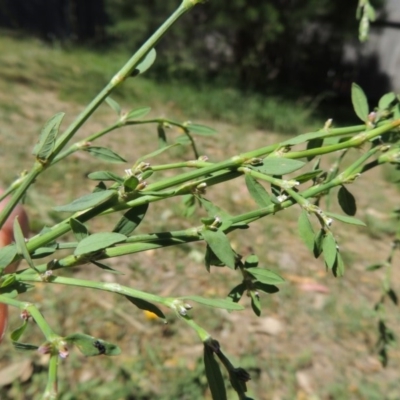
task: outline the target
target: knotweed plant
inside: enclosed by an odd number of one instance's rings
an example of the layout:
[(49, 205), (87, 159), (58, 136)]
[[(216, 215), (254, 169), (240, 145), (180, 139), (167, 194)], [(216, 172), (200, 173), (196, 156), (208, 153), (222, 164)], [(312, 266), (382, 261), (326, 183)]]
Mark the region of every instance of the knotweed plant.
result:
[[(279, 213), (292, 206), (299, 210), (298, 228), (300, 237), (313, 255), (321, 260), (336, 278), (345, 273), (345, 265), (335, 237), (336, 222), (363, 226), (363, 222), (356, 218), (356, 201), (348, 186), (357, 179), (362, 179), (365, 172), (387, 163), (400, 164), (400, 148), (398, 140), (400, 121), (400, 97), (391, 92), (381, 98), (376, 108), (371, 113), (364, 91), (355, 83), (352, 88), (352, 100), (356, 114), (361, 121), (360, 125), (336, 128), (329, 119), (319, 131), (302, 134), (274, 144), (231, 156), (220, 162), (213, 162), (198, 153), (194, 137), (214, 135), (215, 131), (211, 128), (189, 122), (177, 122), (166, 118), (146, 119), (149, 108), (141, 108), (126, 112), (109, 95), (126, 81), (146, 71), (156, 59), (155, 46), (171, 25), (201, 0), (184, 0), (180, 6), (120, 70), (64, 132), (59, 132), (64, 113), (57, 113), (46, 122), (33, 149), (33, 164), (31, 169), (12, 184), (1, 198), (11, 194), (11, 199), (0, 215), (0, 227), (4, 224), (13, 209), (42, 173), (76, 152), (86, 152), (105, 161), (124, 162), (123, 158), (108, 148), (96, 146), (96, 140), (112, 131), (128, 125), (152, 124), (156, 126), (159, 147), (135, 160), (133, 165), (120, 175), (106, 170), (91, 172), (87, 177), (96, 182), (95, 189), (70, 203), (54, 208), (64, 219), (52, 227), (45, 227), (33, 237), (26, 241), (17, 218), (13, 221), (15, 242), (0, 250), (1, 287), (0, 302), (20, 309), (24, 324), (11, 333), (11, 340), (17, 349), (40, 352), (49, 355), (48, 382), (42, 398), (57, 398), (57, 374), (60, 358), (66, 358), (73, 344), (86, 356), (117, 355), (121, 351), (117, 345), (86, 333), (56, 332), (34, 303), (19, 300), (19, 295), (35, 289), (36, 283), (53, 284), (106, 291), (124, 297), (135, 306), (167, 321), (172, 313), (182, 323), (190, 326), (203, 344), (205, 372), (213, 399), (223, 400), (227, 398), (221, 367), (225, 368), (231, 384), (240, 399), (248, 399), (246, 384), (250, 377), (246, 370), (232, 364), (222, 349), (223, 345), (207, 331), (207, 321), (198, 320), (193, 303), (238, 312), (244, 308), (240, 303), (243, 295), (249, 295), (254, 313), (259, 316), (261, 311), (260, 296), (276, 293), (284, 278), (259, 264), (257, 255), (243, 257), (232, 249), (229, 234), (234, 231), (248, 229), (253, 222)], [(108, 259), (153, 250), (161, 251), (165, 247), (186, 244), (202, 240), (206, 246), (204, 257), (207, 270), (211, 273), (211, 266), (228, 267), (237, 277), (237, 284), (226, 293), (226, 298), (221, 299), (202, 297), (195, 294), (182, 297), (166, 297), (119, 284), (71, 277), (70, 271), (84, 263), (107, 269)], [(200, 207), (209, 215), (199, 219), (196, 225), (184, 230), (139, 234), (134, 231), (146, 217), (149, 204), (171, 198), (184, 199), (187, 215), (195, 215)], [(207, 198), (207, 189), (233, 179), (243, 182), (254, 201), (254, 210), (232, 216)], [(117, 113), (116, 122), (101, 131), (69, 145), (74, 136), (104, 101)], [(153, 158), (175, 146), (188, 146), (194, 158), (161, 165), (153, 163)], [(89, 232), (87, 222), (112, 213), (120, 215), (119, 222), (109, 232)], [(31, 324), (32, 319), (43, 333), (42, 343), (28, 344), (20, 340)], [(324, 209), (324, 198), (339, 187), (337, 199), (343, 213), (337, 214)], [(364, 25), (361, 32), (365, 37), (365, 25), (371, 16), (369, 2), (360, 2), (360, 16)], [(23, 258), (30, 267), (14, 273), (5, 273), (5, 267)], [(182, 133), (173, 144), (167, 139), (167, 126), (178, 126)], [(337, 160), (332, 168), (324, 170), (320, 161), (328, 154), (337, 154)], [(67, 243), (60, 240), (72, 231), (76, 241)], [(356, 159), (344, 166), (343, 160), (350, 151)], [(393, 290), (388, 286), (384, 295), (394, 299)], [(42, 258), (52, 256), (51, 262), (41, 262)], [(159, 171), (171, 171), (167, 178)]]

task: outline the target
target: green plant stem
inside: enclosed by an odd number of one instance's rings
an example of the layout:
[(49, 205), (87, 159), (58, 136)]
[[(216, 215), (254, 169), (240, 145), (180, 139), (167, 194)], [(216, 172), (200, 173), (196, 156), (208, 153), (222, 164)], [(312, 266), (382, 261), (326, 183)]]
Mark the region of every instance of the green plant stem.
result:
[(56, 400), (58, 396), (58, 385), (57, 378), (59, 358), (58, 352), (54, 354), (51, 354), (49, 362), (48, 378), (47, 383), (42, 399), (45, 400)]
[[(80, 279), (55, 276), (50, 276), (47, 280), (47, 282), (77, 287), (82, 287), (115, 293), (122, 295), (159, 303), (170, 307), (170, 304), (176, 299), (170, 298), (166, 298), (140, 291), (115, 283), (106, 283)], [(17, 275), (17, 280), (23, 282), (43, 282), (42, 278), (36, 275), (26, 273)]]
[[(149, 185), (141, 192), (139, 197), (126, 202), (114, 202), (111, 207), (104, 204), (82, 213), (80, 212), (72, 216), (83, 222), (87, 221), (97, 215), (109, 213), (134, 207), (140, 205), (161, 200), (179, 194), (184, 194), (188, 193), (200, 183), (205, 182), (210, 185), (234, 178), (242, 174), (236, 170), (250, 160), (270, 153), (277, 150), (280, 145), (272, 145), (243, 154), (221, 162), (205, 166), (194, 171), (186, 172), (174, 177), (164, 179)], [(313, 155), (317, 155), (340, 150), (345, 146), (351, 145), (351, 147), (357, 146), (378, 136), (387, 131), (392, 129), (400, 124), (400, 119), (357, 136), (345, 142), (315, 149), (312, 149)], [(29, 251), (32, 252), (38, 248), (66, 233), (70, 231), (69, 218), (68, 219), (56, 225), (48, 232), (42, 235), (38, 235), (30, 240), (27, 245)], [(234, 218), (234, 222), (251, 222), (253, 218), (257, 219), (276, 211), (275, 205), (245, 214), (250, 219), (240, 216)], [(311, 197), (338, 184), (336, 181), (320, 186), (315, 186), (304, 192), (302, 196)], [(311, 155), (309, 149), (297, 152), (282, 153), (280, 157), (291, 158), (303, 158), (307, 155)], [(185, 184), (180, 188), (171, 192), (163, 193), (162, 190), (171, 188), (180, 184)], [(285, 208), (291, 205), (291, 200), (281, 204), (279, 208)], [(145, 194), (149, 192), (158, 192), (157, 195)], [(293, 153), (297, 157), (292, 157)]]
[(32, 318), (34, 319), (38, 326), (45, 336), (46, 340), (51, 341), (58, 337), (46, 321), (36, 306), (31, 303), (19, 301), (4, 295), (0, 295), (0, 303), (2, 303), (18, 308), (23, 311), (27, 311)]

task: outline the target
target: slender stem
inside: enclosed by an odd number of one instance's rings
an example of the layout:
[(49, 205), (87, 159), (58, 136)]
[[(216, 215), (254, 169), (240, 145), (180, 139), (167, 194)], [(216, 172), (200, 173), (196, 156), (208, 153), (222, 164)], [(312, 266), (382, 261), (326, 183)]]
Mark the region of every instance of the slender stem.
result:
[(57, 352), (53, 353), (55, 354), (51, 354), (49, 362), (48, 379), (47, 383), (42, 399), (45, 400), (56, 400), (58, 396), (58, 387), (57, 376), (58, 370), (59, 356)]

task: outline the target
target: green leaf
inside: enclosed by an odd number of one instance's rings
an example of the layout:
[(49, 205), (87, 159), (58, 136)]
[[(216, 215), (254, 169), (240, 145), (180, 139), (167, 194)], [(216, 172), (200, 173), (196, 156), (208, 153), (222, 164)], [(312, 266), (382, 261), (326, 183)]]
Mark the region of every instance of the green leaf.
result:
[(39, 160), (47, 160), (51, 155), (53, 153), (56, 142), (56, 137), (58, 133), (62, 120), (65, 114), (63, 113), (58, 113), (47, 121), (40, 134), (38, 143), (34, 147), (32, 154), (36, 156)]
[(162, 122), (157, 125), (157, 132), (158, 136), (159, 148), (163, 148), (167, 146), (167, 142), (166, 133)]
[(323, 250), (322, 248), (324, 236), (325, 236), (325, 231), (322, 229), (321, 229), (316, 233), (314, 243), (314, 250), (313, 250), (315, 258), (318, 258), (322, 252)]
[(214, 357), (214, 351), (210, 347), (205, 344), (204, 347), (204, 360), (205, 370), (206, 376), (212, 397), (213, 400), (227, 400), (227, 396), (223, 377), (218, 363)]
[(24, 236), (17, 217), (14, 219), (13, 228), (13, 233), (16, 244), (17, 253), (23, 256), (23, 257), (31, 268), (38, 272), (33, 262), (27, 247), (26, 245), (25, 238)]
[(217, 257), (226, 265), (230, 268), (235, 269), (235, 254), (231, 247), (229, 240), (225, 234), (220, 230), (213, 231), (205, 228), (200, 232), (203, 238)]
[(360, 226), (366, 226), (366, 224), (362, 221), (356, 218), (350, 216), (333, 213), (329, 212), (325, 212), (326, 216), (345, 223)]
[(224, 267), (226, 264), (219, 259), (207, 244), (206, 248), (205, 259), (205, 265), (208, 272), (210, 272), (210, 267), (213, 266), (220, 267)]
[(256, 281), (256, 282), (253, 283), (253, 287), (258, 290), (260, 290), (264, 292), (269, 294), (273, 294), (279, 292), (279, 288), (277, 286), (273, 285), (271, 285)]
[(190, 123), (185, 126), (190, 132), (198, 135), (205, 136), (211, 136), (216, 134), (217, 132), (213, 129), (209, 127), (203, 125), (197, 124), (192, 124)]
[[(307, 150), (312, 150), (310, 149), (318, 148), (322, 147), (324, 139), (322, 138), (311, 139), (307, 144)], [(315, 156), (307, 156), (307, 161), (311, 161)]]
[(357, 210), (356, 206), (356, 202), (354, 196), (349, 192), (345, 186), (341, 186), (338, 192), (338, 200), (339, 204), (344, 212), (348, 215), (353, 216), (355, 215)]
[(397, 295), (391, 287), (386, 293), (387, 295), (393, 303), (393, 304), (397, 306), (398, 304), (398, 299)]
[(0, 272), (4, 270), (13, 260), (17, 254), (17, 249), (15, 244), (13, 244), (0, 248)]
[(114, 181), (120, 184), (122, 184), (123, 180), (123, 178), (109, 171), (96, 171), (89, 174), (88, 173), (88, 178), (92, 180), (101, 181)]
[(112, 190), (103, 190), (89, 194), (77, 199), (70, 203), (66, 205), (54, 207), (54, 211), (65, 212), (73, 212), (82, 211), (93, 207), (103, 203), (108, 200), (109, 200), (113, 197), (117, 197), (118, 195), (116, 191)]
[(151, 108), (149, 107), (143, 107), (141, 108), (140, 108), (132, 110), (127, 114), (126, 119), (128, 121), (141, 118), (147, 115), (151, 110)]
[(128, 192), (134, 191), (137, 187), (139, 183), (139, 179), (135, 176), (131, 175), (133, 176), (127, 176), (129, 177), (125, 178), (123, 182), (124, 188), (125, 191)]
[(312, 179), (313, 179), (319, 175), (324, 171), (320, 169), (318, 169), (313, 171), (307, 172), (298, 176), (294, 178), (293, 179), (301, 184), (302, 183), (304, 183)]
[(21, 337), (25, 331), (28, 325), (28, 320), (24, 320), (22, 325), (11, 333), (10, 337), (13, 342), (17, 342)]
[(233, 288), (229, 293), (227, 297), (228, 301), (229, 299), (232, 301), (236, 303), (239, 302), (243, 294), (246, 289), (246, 285), (243, 283), (241, 283)]
[(264, 187), (255, 179), (250, 175), (246, 174), (245, 175), (245, 182), (250, 195), (257, 204), (258, 206), (263, 207), (267, 207), (271, 205), (272, 203), (271, 199)]
[(144, 57), (136, 67), (134, 71), (132, 72), (131, 76), (136, 76), (143, 73), (149, 69), (152, 65), (154, 62), (156, 58), (156, 51), (153, 47)]
[(76, 333), (66, 336), (64, 339), (69, 343), (71, 343), (78, 347), (79, 350), (86, 356), (95, 356), (104, 354), (105, 355), (112, 356), (120, 354), (122, 352), (118, 346), (100, 339), (84, 334), (80, 333)]
[(113, 230), (115, 232), (128, 236), (137, 228), (144, 218), (148, 209), (149, 205), (148, 203), (129, 209), (119, 221)]
[(80, 241), (89, 236), (89, 232), (85, 225), (78, 220), (73, 218), (70, 218), (69, 222), (71, 227), (71, 229), (77, 241)]
[(254, 169), (265, 174), (272, 175), (284, 175), (295, 171), (303, 167), (306, 164), (302, 161), (287, 158), (275, 157), (272, 157), (263, 159), (263, 166), (258, 167), (254, 167)]
[(121, 108), (119, 104), (114, 100), (110, 97), (107, 97), (105, 100), (108, 105), (120, 116), (121, 114)]
[(125, 296), (127, 299), (137, 307), (142, 310), (150, 311), (156, 315), (160, 318), (164, 320), (166, 320), (166, 318), (164, 314), (158, 307), (151, 303), (145, 300), (129, 296)]
[(257, 293), (253, 290), (250, 291), (251, 302), (251, 306), (254, 313), (259, 317), (261, 314), (261, 305), (259, 297)]
[(110, 149), (102, 147), (93, 146), (89, 146), (91, 147), (87, 147), (83, 150), (89, 153), (95, 157), (111, 163), (124, 163), (127, 161), (126, 160), (114, 152)]
[(185, 145), (191, 144), (191, 141), (188, 135), (184, 134), (176, 137), (175, 142), (176, 144)]
[(337, 251), (337, 254), (336, 261), (333, 268), (333, 273), (335, 277), (340, 277), (344, 275), (345, 267), (343, 260), (339, 251)]
[(118, 243), (124, 242), (128, 238), (124, 235), (119, 233), (109, 232), (103, 232), (99, 233), (96, 233), (89, 236), (84, 239), (79, 243), (74, 252), (74, 255), (77, 256), (94, 252), (104, 249)]
[(367, 271), (372, 271), (380, 269), (387, 266), (387, 263), (383, 262), (384, 263), (380, 262), (382, 263), (378, 263), (370, 265), (367, 267), (366, 268)]
[(228, 219), (231, 218), (231, 215), (216, 205), (205, 198), (203, 197), (198, 197), (199, 202), (202, 206), (206, 210), (208, 215), (212, 218), (219, 217), (224, 220), (224, 219)]
[(327, 232), (324, 237), (323, 240), (323, 244), (322, 246), (324, 258), (326, 264), (329, 269), (331, 269), (334, 267), (337, 257), (337, 253), (338, 253), (336, 241), (331, 232)]
[(156, 156), (168, 150), (173, 147), (179, 146), (181, 144), (179, 143), (175, 143), (173, 144), (172, 144), (162, 148), (160, 148), (153, 152), (141, 157), (137, 160), (137, 164), (145, 160)]
[(391, 92), (382, 96), (380, 100), (379, 101), (378, 106), (379, 110), (384, 110), (388, 109), (391, 105), (396, 99), (396, 95), (392, 92)]
[(34, 351), (38, 350), (39, 347), (35, 345), (24, 343), (16, 342), (12, 342), (13, 345), (16, 350), (23, 351)]
[(194, 214), (194, 213), (196, 209), (196, 198), (194, 195), (190, 194), (188, 195), (184, 195), (183, 198), (183, 203), (185, 208), (183, 212), (182, 213), (184, 217), (189, 217)]
[(45, 247), (41, 247), (35, 250), (31, 255), (32, 259), (38, 259), (46, 257), (54, 253), (57, 249), (57, 244), (54, 244), (52, 248), (50, 245), (49, 245)]
[(223, 299), (215, 299), (205, 298), (198, 296), (194, 295), (192, 296), (185, 296), (180, 298), (180, 299), (185, 300), (191, 300), (204, 305), (211, 307), (224, 309), (229, 310), (242, 310), (245, 308), (244, 307), (240, 305), (229, 300)]
[(254, 254), (252, 254), (248, 256), (245, 261), (244, 268), (255, 268), (258, 266), (259, 260), (257, 256)]
[(298, 221), (298, 228), (299, 234), (301, 238), (304, 242), (309, 250), (313, 253), (315, 242), (315, 234), (311, 223), (305, 210), (303, 210), (300, 215)]
[(356, 114), (363, 122), (366, 122), (368, 118), (369, 111), (369, 107), (366, 95), (361, 87), (355, 83), (352, 83), (351, 96), (353, 107)]
[(280, 284), (285, 282), (283, 278), (277, 274), (272, 271), (265, 269), (260, 268), (256, 267), (258, 268), (249, 268), (245, 270), (249, 273), (259, 281), (266, 284), (272, 284), (270, 285)]
[(299, 144), (312, 140), (320, 138), (326, 135), (326, 131), (322, 129), (322, 131), (306, 133), (296, 136), (285, 141), (280, 143), (282, 147), (286, 146), (290, 146)]
[(110, 273), (120, 275), (124, 275), (123, 273), (112, 268), (104, 264), (99, 262), (99, 261), (94, 260), (90, 260), (91, 263), (96, 266), (103, 270), (104, 270)]

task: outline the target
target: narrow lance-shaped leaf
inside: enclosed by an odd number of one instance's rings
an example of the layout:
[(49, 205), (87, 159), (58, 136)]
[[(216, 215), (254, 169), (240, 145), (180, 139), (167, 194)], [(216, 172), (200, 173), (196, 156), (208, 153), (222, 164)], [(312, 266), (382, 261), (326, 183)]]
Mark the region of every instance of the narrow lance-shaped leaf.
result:
[(118, 243), (124, 242), (127, 238), (126, 236), (119, 233), (109, 232), (103, 232), (99, 233), (96, 233), (89, 236), (84, 239), (79, 243), (74, 252), (74, 256), (78, 256), (89, 253), (99, 251)]
[(86, 356), (92, 356), (105, 355), (112, 356), (120, 354), (122, 352), (118, 346), (100, 339), (84, 334), (80, 333), (76, 333), (66, 336), (64, 339), (69, 343), (76, 345), (81, 352)]
[(324, 237), (322, 246), (324, 259), (326, 264), (329, 269), (331, 269), (334, 267), (337, 257), (337, 252), (338, 254), (336, 241), (331, 232), (327, 232)]
[(259, 260), (257, 256), (258, 255), (252, 254), (248, 256), (245, 261), (244, 268), (254, 268), (258, 266)]
[(251, 306), (254, 313), (259, 317), (261, 314), (261, 305), (259, 297), (257, 293), (253, 290), (250, 291), (251, 302)]
[(323, 250), (322, 251), (323, 240), (325, 235), (325, 231), (322, 229), (320, 229), (316, 234), (314, 240), (314, 254), (315, 258), (318, 258), (322, 252)]
[(17, 249), (15, 244), (0, 248), (0, 272), (12, 262), (14, 258), (17, 254)]
[(149, 206), (148, 204), (144, 204), (137, 207), (132, 208), (126, 212), (116, 225), (113, 231), (122, 234), (126, 236), (130, 235), (139, 225), (141, 223), (145, 216)]
[(285, 282), (283, 278), (274, 272), (267, 269), (260, 268), (256, 267), (258, 268), (247, 268), (246, 271), (256, 278), (258, 280), (263, 283), (272, 285), (284, 283)]
[(343, 260), (339, 251), (337, 251), (336, 257), (336, 261), (333, 268), (333, 272), (335, 277), (340, 277), (344, 275), (345, 267)]
[(233, 269), (235, 268), (235, 254), (231, 247), (229, 240), (225, 234), (220, 230), (215, 231), (205, 228), (200, 232), (203, 238), (218, 258), (229, 267)]
[(378, 106), (379, 110), (383, 110), (388, 109), (391, 104), (396, 100), (396, 95), (392, 92), (391, 92), (382, 96), (380, 100), (379, 101)]
[(123, 275), (123, 273), (112, 268), (104, 264), (99, 262), (99, 261), (94, 260), (90, 260), (91, 263), (101, 269), (113, 274), (122, 275)]
[(137, 164), (145, 160), (156, 156), (168, 150), (173, 147), (180, 145), (180, 143), (174, 143), (176, 144), (169, 145), (165, 147), (159, 149), (153, 152), (141, 157), (137, 160)]
[(214, 357), (214, 351), (210, 347), (205, 344), (204, 347), (204, 359), (205, 371), (211, 394), (213, 400), (227, 400), (227, 396), (223, 377), (218, 363)]
[(108, 105), (118, 114), (116, 115), (121, 115), (121, 108), (119, 104), (114, 100), (110, 97), (107, 97), (105, 100)]
[(245, 182), (250, 195), (257, 204), (258, 206), (263, 207), (267, 207), (271, 205), (272, 203), (271, 199), (264, 187), (255, 179), (250, 175), (246, 174), (245, 177)]
[[(317, 139), (310, 140), (307, 144), (307, 150), (312, 150), (310, 149), (318, 148), (322, 147), (323, 143), (323, 138), (315, 138)], [(307, 160), (310, 161), (316, 156), (309, 156), (308, 155)]]
[(72, 231), (77, 241), (80, 241), (89, 236), (89, 232), (85, 225), (78, 220), (71, 218), (69, 221), (71, 228)]
[(205, 136), (209, 136), (214, 135), (217, 133), (214, 129), (203, 125), (197, 124), (187, 124), (186, 127), (190, 132), (198, 135)]
[(17, 342), (21, 337), (25, 331), (28, 325), (28, 320), (24, 320), (22, 325), (11, 333), (10, 337), (12, 341)]
[(134, 71), (132, 72), (131, 76), (136, 76), (143, 73), (149, 69), (152, 65), (154, 62), (156, 58), (156, 51), (153, 47), (144, 57), (141, 61), (136, 67)]
[(313, 228), (309, 219), (306, 211), (304, 210), (303, 210), (300, 215), (300, 216), (298, 220), (298, 228), (299, 234), (301, 238), (304, 242), (309, 250), (313, 253), (315, 241), (315, 234)]
[(366, 95), (361, 87), (355, 83), (352, 83), (351, 96), (353, 107), (356, 114), (363, 122), (366, 122), (368, 117), (369, 111), (369, 107)]
[(355, 215), (357, 210), (356, 206), (356, 202), (354, 196), (349, 192), (345, 186), (341, 186), (338, 192), (338, 201), (343, 211), (348, 215), (353, 216)]
[(158, 307), (151, 303), (145, 300), (136, 298), (129, 296), (125, 296), (127, 299), (137, 307), (142, 310), (150, 311), (156, 315), (160, 318), (165, 320), (166, 318), (164, 314)]
[(92, 180), (101, 181), (114, 181), (121, 184), (123, 182), (123, 178), (109, 171), (97, 171), (90, 173), (87, 177)]
[(110, 190), (102, 190), (89, 194), (77, 199), (70, 203), (66, 205), (54, 207), (54, 210), (61, 212), (73, 212), (82, 211), (93, 207), (103, 203), (113, 197), (117, 197), (118, 195), (116, 191)]
[(210, 272), (210, 267), (213, 266), (220, 267), (224, 267), (226, 264), (219, 259), (211, 249), (209, 245), (207, 245), (206, 248), (205, 261), (205, 265), (208, 272)]
[(362, 221), (358, 219), (347, 215), (343, 215), (329, 212), (325, 212), (325, 215), (336, 220), (349, 224), (360, 226), (366, 226), (366, 224)]
[(241, 283), (233, 288), (229, 293), (227, 297), (227, 299), (232, 301), (236, 303), (239, 302), (243, 294), (246, 289), (246, 285), (243, 283)]
[(32, 260), (29, 252), (27, 248), (24, 236), (17, 217), (14, 220), (13, 228), (13, 232), (16, 243), (17, 251), (27, 262), (31, 268), (38, 272)]
[(34, 147), (32, 154), (36, 155), (37, 158), (41, 160), (47, 160), (51, 155), (54, 149), (56, 142), (56, 137), (58, 133), (62, 120), (65, 114), (61, 112), (56, 114), (47, 121), (41, 132), (38, 143)]
[(224, 309), (229, 310), (235, 310), (239, 311), (244, 309), (244, 307), (239, 304), (233, 302), (229, 300), (223, 299), (215, 299), (205, 298), (198, 296), (192, 295), (194, 296), (185, 296), (180, 299), (185, 300), (191, 300), (204, 305), (211, 307)]
[(136, 119), (139, 119), (147, 115), (151, 110), (151, 108), (149, 107), (144, 107), (140, 108), (132, 110), (127, 114), (126, 119), (128, 121)]
[(157, 126), (157, 132), (158, 136), (159, 148), (163, 148), (167, 146), (167, 142), (166, 133), (164, 127), (162, 123), (159, 123)]
[(89, 153), (95, 157), (111, 163), (125, 163), (126, 161), (125, 159), (114, 152), (110, 149), (102, 147), (91, 146), (89, 147), (84, 148), (84, 152), (85, 151)]
[(258, 171), (270, 175), (283, 175), (288, 174), (302, 168), (305, 164), (304, 162), (297, 160), (279, 157), (268, 157), (263, 160), (263, 166), (252, 167)]
[(253, 283), (253, 287), (258, 290), (260, 290), (266, 293), (271, 294), (279, 292), (279, 288), (277, 286), (263, 283), (258, 281), (257, 281)]

